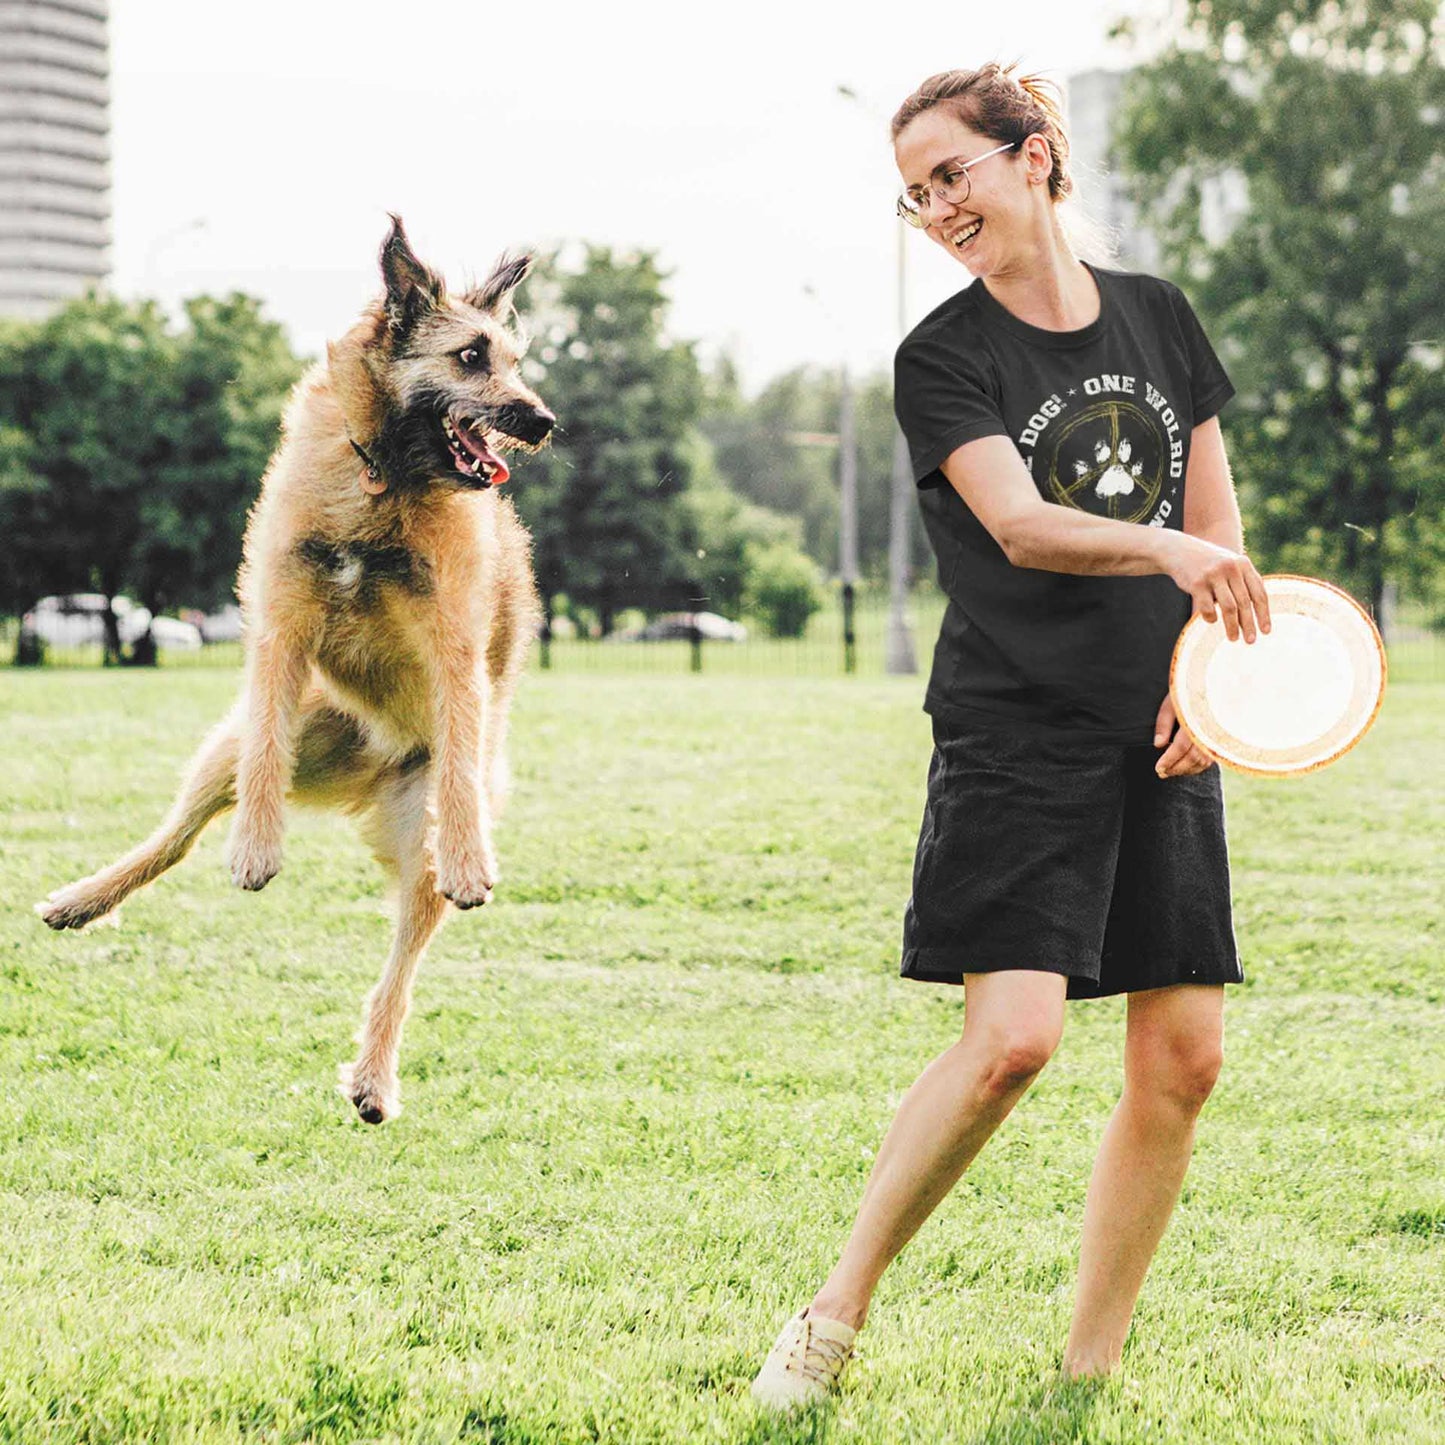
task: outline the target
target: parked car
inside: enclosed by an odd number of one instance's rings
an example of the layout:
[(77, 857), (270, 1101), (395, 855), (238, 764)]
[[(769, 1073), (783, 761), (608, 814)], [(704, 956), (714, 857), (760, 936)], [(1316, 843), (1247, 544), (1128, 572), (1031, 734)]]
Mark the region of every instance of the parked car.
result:
[[(22, 616), (21, 629), (42, 640), (47, 646), (64, 649), (103, 645), (105, 632), (104, 616), (110, 604), (104, 594), (79, 593), (42, 597)], [(201, 632), (192, 624), (165, 617), (153, 617), (149, 610), (121, 595), (112, 600), (122, 644), (133, 644), (149, 630), (160, 651), (192, 651), (201, 648)]]
[(233, 642), (240, 641), (243, 633), (242, 616), (240, 608), (236, 603), (229, 603), (214, 613), (202, 617), (198, 623), (204, 643)]
[(705, 611), (693, 613), (670, 613), (657, 618), (642, 627), (614, 634), (616, 640), (624, 642), (644, 642), (666, 640), (691, 640), (695, 628), (704, 641), (743, 642), (747, 639), (747, 627), (715, 613)]

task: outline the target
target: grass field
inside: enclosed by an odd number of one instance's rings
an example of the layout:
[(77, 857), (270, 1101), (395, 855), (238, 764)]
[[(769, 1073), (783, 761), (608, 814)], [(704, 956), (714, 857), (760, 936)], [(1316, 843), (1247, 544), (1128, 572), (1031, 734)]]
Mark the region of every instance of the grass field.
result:
[(1, 797), (0, 1058), (11, 1081), (0, 1102), (0, 1441), (814, 1442), (1161, 1442), (1194, 1445), (1445, 1441), (1445, 984), (1440, 939), (1442, 686), (1396, 686), (1371, 737), (1333, 770), (1295, 783), (1228, 782), (1239, 932), (1249, 983), (1229, 992), (1227, 1067), (1204, 1117), (1187, 1190), (1145, 1288), (1121, 1376), (1099, 1386), (1057, 1386), (1088, 1167), (1121, 1081), (1123, 1000), (1072, 1003), (1060, 1053), (884, 1283), (841, 1400), (788, 1425), (756, 1416), (746, 1388), (777, 1328), (832, 1264), (885, 1124), (915, 1073), (961, 1029), (960, 992), (898, 981), (895, 956), (929, 749), (918, 681), (532, 676), (517, 710), (515, 800), (500, 835), (504, 881), (493, 906), (452, 920), (423, 965), (403, 1053), (404, 1115), (377, 1131), (360, 1124), (332, 1085), (388, 940), (379, 876), (345, 822), (320, 814), (294, 817), (284, 873), (259, 897), (229, 887), (218, 826), (184, 865), (127, 905), (123, 927), (54, 937), (28, 911), (34, 898), (117, 854), (161, 813), (180, 762), (235, 688), (232, 673), (50, 672), (0, 675), (5, 751)]

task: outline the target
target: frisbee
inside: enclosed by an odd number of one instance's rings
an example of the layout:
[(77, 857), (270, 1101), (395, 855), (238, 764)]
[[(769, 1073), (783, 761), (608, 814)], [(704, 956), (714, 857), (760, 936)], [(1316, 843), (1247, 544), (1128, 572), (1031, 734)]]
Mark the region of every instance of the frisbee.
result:
[(1348, 752), (1368, 731), (1379, 711), (1387, 681), (1384, 642), (1367, 613), (1346, 591), (1315, 579), (1279, 573), (1263, 578), (1270, 605), (1271, 632), (1257, 631), (1255, 643), (1228, 640), (1222, 619), (1211, 623), (1196, 613), (1181, 631), (1171, 663), (1170, 692), (1178, 720), (1202, 751), (1224, 765), (1248, 774), (1276, 777), (1304, 774), (1326, 766)]

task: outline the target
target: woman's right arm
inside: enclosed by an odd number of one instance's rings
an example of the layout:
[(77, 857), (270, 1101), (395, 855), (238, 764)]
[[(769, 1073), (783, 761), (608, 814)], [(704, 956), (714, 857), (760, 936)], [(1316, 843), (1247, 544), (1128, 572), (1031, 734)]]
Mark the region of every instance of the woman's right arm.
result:
[(1193, 599), (1194, 609), (1211, 622), (1221, 614), (1231, 641), (1242, 631), (1251, 642), (1257, 625), (1267, 626), (1268, 600), (1259, 574), (1246, 556), (1181, 531), (1104, 518), (1043, 500), (1011, 439), (1003, 436), (989, 436), (963, 444), (941, 463), (943, 474), (1015, 566), (1078, 575), (1167, 575)]

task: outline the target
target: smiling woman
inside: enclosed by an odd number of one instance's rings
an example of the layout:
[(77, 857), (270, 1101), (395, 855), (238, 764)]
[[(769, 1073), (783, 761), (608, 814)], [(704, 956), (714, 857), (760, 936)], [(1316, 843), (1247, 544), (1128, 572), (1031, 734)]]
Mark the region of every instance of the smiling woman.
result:
[(1216, 415), (1234, 391), (1183, 294), (1166, 282), (1085, 264), (1074, 251), (1058, 210), (1072, 190), (1067, 132), (1052, 87), (994, 64), (934, 75), (905, 101), (892, 122), (901, 217), (968, 269), (975, 282), (939, 306), (906, 337), (896, 356), (895, 403), (948, 602), (926, 700), (936, 744), (902, 941), (905, 978), (965, 987), (964, 1036), (917, 1079), (883, 1141), (843, 1256), (809, 1306), (789, 1321), (753, 1387), (760, 1401), (782, 1408), (828, 1394), (840, 1375), (881, 1274), (942, 1199), (1049, 1060), (1062, 1033), (1066, 999), (1127, 994), (1126, 1087), (1101, 1147), (1086, 1203), (1077, 1300), (1063, 1368), (1071, 1376), (1109, 1373), (1119, 1364), (1135, 1301), (1187, 1170), (1197, 1116), (1221, 1066), (1223, 984), (1243, 981), (1233, 930), (1219, 771), (1177, 724), (1169, 697), (1169, 658), (1191, 607), (1247, 643), (1269, 627), (1268, 598), (1247, 557)]

